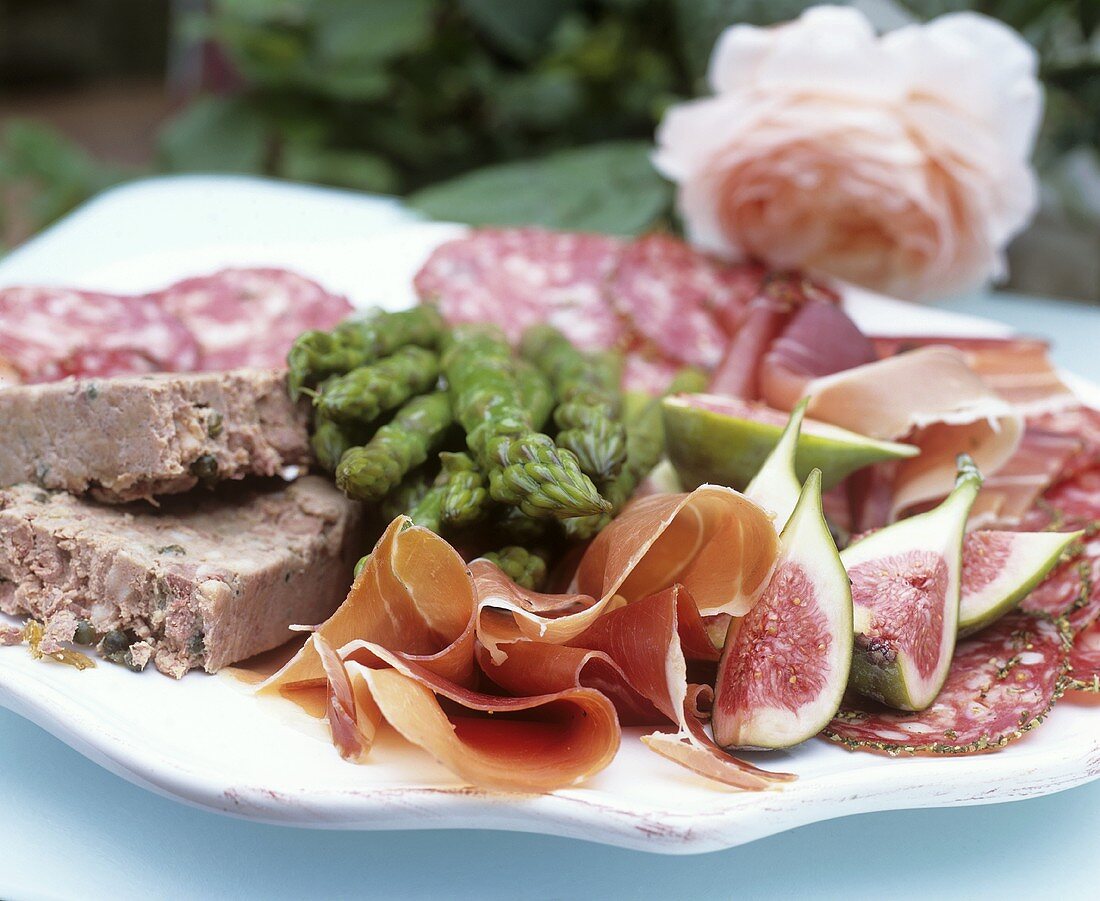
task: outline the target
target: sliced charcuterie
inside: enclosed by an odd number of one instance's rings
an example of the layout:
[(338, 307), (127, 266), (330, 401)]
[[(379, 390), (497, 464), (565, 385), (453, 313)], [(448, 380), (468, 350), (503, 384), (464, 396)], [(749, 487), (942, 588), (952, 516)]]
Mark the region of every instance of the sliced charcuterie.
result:
[(684, 364), (710, 369), (721, 362), (729, 336), (718, 319), (739, 319), (745, 301), (743, 279), (733, 277), (734, 270), (715, 262), (674, 237), (665, 235), (651, 235), (635, 241), (624, 249), (608, 287), (612, 307), (633, 324), (640, 334), (659, 349), (664, 356)]
[(953, 336), (905, 336), (888, 338), (877, 337), (873, 339), (880, 357), (886, 357), (918, 348), (939, 345), (951, 346), (963, 352), (971, 369), (982, 377), (983, 381), (1007, 401), (1022, 410), (1038, 413), (1077, 404), (1073, 392), (1062, 382), (1048, 356), (1049, 346), (1045, 341), (1025, 338), (968, 338)]
[(1062, 528), (1087, 528), (1100, 520), (1100, 465), (1096, 465), (1055, 486), (1043, 495), (1042, 504), (1053, 513), (1057, 525)]
[(558, 232), (534, 228), (517, 229), (481, 229), (437, 247), (415, 277), (414, 285), (420, 300), (435, 304), (449, 323), (490, 322), (500, 327), (513, 342), (518, 342), (526, 328), (547, 321), (579, 347), (588, 351), (623, 345), (629, 331), (609, 303), (604, 290), (622, 251), (621, 241), (604, 235)]
[(0, 359), (17, 372), (22, 381), (30, 383), (47, 382), (70, 376), (104, 376), (164, 371), (191, 371), (200, 365), (199, 345), (189, 329), (178, 317), (148, 299), (66, 289), (17, 287), (0, 290)]
[(331, 293), (315, 282), (293, 272), (272, 268), (240, 268), (224, 270), (210, 275), (186, 279), (150, 296), (146, 303), (154, 303), (183, 322), (199, 340), (202, 352), (202, 369), (213, 370), (246, 367), (282, 367), (296, 338), (305, 330), (330, 328), (349, 315), (352, 309), (346, 298)]
[(826, 737), (853, 750), (867, 750), (894, 756), (904, 754), (948, 755), (997, 750), (1040, 724), (1062, 692), (1068, 649), (1066, 637), (1058, 625), (1017, 613), (1007, 616), (989, 628), (958, 645), (946, 683), (931, 707), (920, 713), (901, 713), (860, 701), (845, 707), (823, 732)]
[(1100, 692), (1100, 622), (1094, 620), (1093, 624), (1076, 636), (1069, 658), (1069, 675), (1071, 680), (1070, 687), (1076, 690)]
[(1027, 613), (1043, 616), (1052, 619), (1063, 617), (1084, 605), (1088, 599), (1089, 587), (1088, 564), (1076, 555), (1059, 564), (1048, 577), (1027, 595), (1020, 603), (1020, 609)]

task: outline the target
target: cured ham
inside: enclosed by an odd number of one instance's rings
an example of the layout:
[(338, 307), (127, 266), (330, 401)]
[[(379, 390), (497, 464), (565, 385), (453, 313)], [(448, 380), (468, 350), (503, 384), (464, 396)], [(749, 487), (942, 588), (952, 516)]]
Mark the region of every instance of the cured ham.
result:
[(1072, 390), (1062, 382), (1049, 358), (1049, 346), (1045, 341), (1023, 338), (974, 338), (919, 336), (876, 338), (872, 340), (880, 357), (888, 357), (918, 348), (932, 346), (950, 346), (962, 352), (968, 365), (996, 393), (1023, 413), (1037, 413), (1060, 409), (1078, 403)]
[(721, 752), (702, 728), (697, 717), (700, 696), (708, 696), (708, 688), (688, 683), (688, 660), (693, 659), (715, 660), (718, 652), (708, 637), (694, 601), (684, 588), (678, 585), (616, 609), (595, 621), (591, 627), (564, 646), (525, 641), (512, 645), (508, 656), (497, 665), (485, 654), (486, 675), (515, 694), (532, 691), (560, 691), (579, 686), (597, 688), (614, 701), (622, 721), (626, 724), (675, 726), (675, 732), (656, 732), (642, 738), (653, 750), (715, 781), (744, 790), (758, 790), (794, 777), (786, 774), (768, 773)]
[(491, 789), (543, 792), (577, 783), (608, 765), (621, 740), (620, 721), (664, 728), (643, 738), (654, 751), (710, 779), (738, 789), (759, 790), (794, 777), (764, 772), (717, 749), (699, 719), (712, 700), (711, 687), (689, 680), (689, 666), (713, 668), (719, 652), (707, 623), (749, 610), (772, 573), (777, 553), (776, 533), (766, 513), (734, 490), (707, 486), (689, 494), (652, 495), (635, 502), (593, 542), (579, 562), (571, 593), (550, 595), (518, 588), (491, 562), (477, 559), (469, 565), (441, 538), (400, 516), (387, 528), (336, 614), (315, 629), (300, 652), (258, 689), (280, 693), (310, 711), (324, 710), (338, 753), (352, 762), (367, 759), (377, 731), (384, 722), (464, 779)]
[(1029, 421), (1019, 445), (1014, 453), (1004, 465), (984, 481), (982, 489), (971, 512), (971, 522), (975, 525), (996, 524), (1006, 526), (1018, 526), (1044, 491), (1064, 473), (1081, 448), (1081, 440), (1071, 435), (1046, 431), (1034, 427)]
[(261, 686), (261, 690), (279, 690), (289, 687), (315, 687), (326, 682), (325, 668), (316, 648), (319, 639), (338, 649), (360, 638), (387, 647), (460, 684), (474, 683), (473, 651), (476, 596), (463, 559), (448, 543), (427, 529), (413, 526), (407, 517), (398, 517), (386, 529), (339, 609), (313, 633), (299, 652), (282, 669)]
[(807, 382), (874, 362), (877, 358), (874, 346), (842, 309), (833, 302), (812, 298), (803, 304), (780, 335), (774, 340), (759, 367), (760, 390), (763, 397), (773, 406), (786, 410), (794, 407), (804, 394)]
[(733, 336), (725, 355), (712, 377), (709, 391), (749, 400), (761, 398), (764, 360), (775, 342), (788, 332), (803, 315), (801, 311), (807, 307), (814, 308), (811, 319), (821, 319), (830, 315), (820, 311), (830, 306), (841, 318), (847, 319), (837, 305), (839, 298), (835, 293), (797, 273), (773, 273), (761, 281), (759, 291), (736, 321), (726, 318), (725, 323)]
[(920, 456), (898, 463), (891, 512), (895, 516), (910, 507), (945, 496), (954, 479), (956, 454), (965, 449), (983, 473), (995, 474), (1015, 453), (1023, 430), (1022, 417), (988, 388), (969, 368), (960, 352), (944, 347), (928, 347), (805, 382), (801, 395), (810, 397), (809, 416), (882, 440), (904, 440), (920, 448)]
[(1076, 441), (1077, 449), (1063, 464), (1059, 471), (1061, 479), (1068, 479), (1093, 467), (1100, 465), (1100, 410), (1085, 406), (1079, 405), (1054, 412), (1029, 417), (1027, 427), (1058, 435)]
[(505, 697), (466, 689), (409, 660), (377, 646), (363, 643), (358, 650), (367, 650), (387, 666), (376, 668), (352, 659), (345, 664), (352, 673), (362, 677), (364, 687), (379, 710), (382, 718), (407, 740), (423, 748), (456, 775), (481, 787), (510, 791), (548, 791), (573, 785), (601, 771), (612, 761), (620, 745), (621, 734), (614, 707), (605, 695), (593, 689), (577, 688), (531, 697)]
[(760, 364), (771, 344), (789, 321), (794, 311), (791, 307), (779, 303), (768, 297), (756, 297), (749, 305), (723, 359), (712, 377), (709, 388), (710, 392), (748, 400), (755, 400), (760, 396), (759, 375)]
[(636, 499), (592, 542), (581, 561), (568, 591), (578, 612), (556, 615), (539, 612), (539, 599), (476, 561), (471, 567), (478, 590), (478, 638), (498, 663), (506, 653), (508, 642), (524, 639), (560, 644), (569, 643), (609, 611), (680, 583), (691, 593), (703, 615), (727, 614), (742, 615), (750, 609), (764, 588), (777, 559), (778, 543), (773, 524), (762, 509), (734, 490), (707, 484), (688, 494), (657, 494)]

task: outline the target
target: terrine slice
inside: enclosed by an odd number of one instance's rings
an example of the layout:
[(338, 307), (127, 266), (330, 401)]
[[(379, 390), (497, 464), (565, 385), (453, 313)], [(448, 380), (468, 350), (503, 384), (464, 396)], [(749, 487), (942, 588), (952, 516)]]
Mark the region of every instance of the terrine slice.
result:
[(109, 633), (114, 653), (122, 632), (133, 653), (125, 661), (141, 665), (150, 658), (161, 671), (179, 678), (190, 668), (203, 667), (210, 672), (281, 644), (291, 637), (289, 625), (322, 623), (347, 595), (356, 558), (364, 551), (360, 507), (319, 476), (306, 476), (292, 483), (233, 483), (214, 491), (167, 499), (158, 509), (145, 504), (110, 506), (25, 484), (0, 491), (0, 611), (43, 620), (51, 641), (71, 641), (78, 627), (101, 638)]
[(198, 483), (278, 474), (287, 467), (308, 464), (310, 455), (307, 426), (308, 406), (293, 403), (287, 394), (284, 370), (244, 369), (218, 373), (163, 374), (96, 379), (68, 379), (58, 382), (0, 389), (0, 488), (25, 483), (76, 494), (88, 493), (102, 501), (114, 503), (188, 491)]

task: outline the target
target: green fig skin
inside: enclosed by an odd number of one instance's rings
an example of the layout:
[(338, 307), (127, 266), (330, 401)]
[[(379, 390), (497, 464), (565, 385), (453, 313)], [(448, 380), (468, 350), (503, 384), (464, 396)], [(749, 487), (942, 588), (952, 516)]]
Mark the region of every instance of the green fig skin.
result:
[(864, 634), (872, 613), (856, 604), (854, 612), (855, 640), (849, 687), (860, 694), (899, 710), (920, 711), (932, 704), (946, 679), (956, 639), (960, 591), (962, 546), (968, 514), (981, 486), (981, 477), (970, 458), (960, 454), (956, 487), (940, 505), (932, 510), (886, 527), (846, 548), (841, 557), (850, 574), (854, 566), (895, 554), (926, 550), (944, 555), (951, 573), (947, 590), (937, 670), (927, 684), (911, 684), (903, 663), (903, 652), (883, 640)]
[[(744, 490), (778, 443), (785, 426), (727, 415), (692, 404), (690, 394), (665, 399), (662, 405), (668, 456), (687, 491), (707, 482)], [(879, 441), (830, 426), (830, 436), (817, 435), (808, 424), (798, 439), (795, 471), (800, 484), (814, 468), (822, 470), (822, 490), (827, 491), (853, 472), (875, 462), (916, 456), (917, 449), (910, 446)]]
[(961, 601), (958, 634), (960, 638), (967, 637), (980, 631), (1014, 609), (1033, 589), (1039, 585), (1060, 561), (1067, 550), (1084, 535), (1083, 531), (1066, 533), (1010, 533), (1019, 541), (1026, 542), (1030, 537), (1043, 544), (1041, 555), (1028, 569), (1029, 574), (1010, 591), (997, 598), (988, 598), (988, 606), (976, 604), (968, 605), (965, 598)]

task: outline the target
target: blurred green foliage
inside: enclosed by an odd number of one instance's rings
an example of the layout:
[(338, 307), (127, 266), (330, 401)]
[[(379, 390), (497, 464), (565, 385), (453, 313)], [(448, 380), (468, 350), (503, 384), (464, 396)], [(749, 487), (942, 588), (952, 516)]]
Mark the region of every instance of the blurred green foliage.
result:
[[(159, 170), (250, 172), (379, 192), (403, 194), (430, 215), (480, 223), (526, 222), (636, 233), (669, 215), (670, 192), (648, 163), (647, 147), (668, 104), (701, 92), (707, 60), (719, 32), (734, 22), (769, 24), (793, 18), (810, 4), (800, 0), (210, 0), (205, 14), (180, 21), (181, 41), (215, 43), (240, 76), (231, 90), (198, 97), (162, 129)], [(1022, 32), (1039, 49), (1049, 98), (1038, 160), (1049, 165), (1074, 148), (1100, 148), (1100, 0), (894, 0), (875, 3), (893, 16), (929, 17), (952, 10), (971, 9), (997, 16)], [(0, 185), (14, 175), (50, 182), (47, 165), (58, 165), (58, 177), (39, 211), (43, 222), (116, 176), (70, 150), (68, 155), (54, 147), (32, 166), (25, 151), (27, 132), (10, 132), (0, 143)]]

